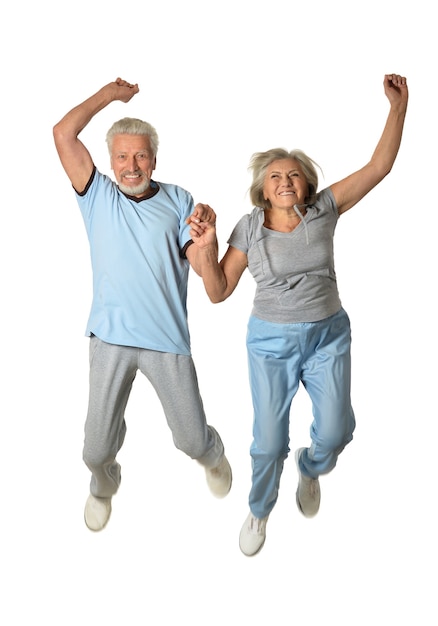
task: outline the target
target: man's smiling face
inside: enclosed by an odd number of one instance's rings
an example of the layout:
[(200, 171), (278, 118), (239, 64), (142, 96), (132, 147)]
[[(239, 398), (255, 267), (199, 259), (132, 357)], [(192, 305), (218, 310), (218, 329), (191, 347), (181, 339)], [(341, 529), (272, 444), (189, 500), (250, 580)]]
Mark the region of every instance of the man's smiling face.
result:
[(137, 197), (141, 197), (148, 194), (150, 182), (156, 163), (156, 159), (151, 149), (149, 137), (143, 135), (119, 134), (114, 136), (112, 144), (111, 161), (111, 167), (113, 171), (120, 190), (129, 195)]

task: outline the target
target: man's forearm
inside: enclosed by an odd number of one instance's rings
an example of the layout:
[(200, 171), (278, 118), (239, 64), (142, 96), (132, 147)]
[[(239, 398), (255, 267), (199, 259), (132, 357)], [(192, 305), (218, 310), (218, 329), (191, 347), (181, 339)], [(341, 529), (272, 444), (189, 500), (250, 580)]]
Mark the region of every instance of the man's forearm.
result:
[(68, 133), (77, 136), (91, 120), (94, 116), (114, 100), (114, 91), (109, 84), (104, 87), (80, 104), (75, 107), (64, 116), (56, 126), (59, 132), (64, 134)]

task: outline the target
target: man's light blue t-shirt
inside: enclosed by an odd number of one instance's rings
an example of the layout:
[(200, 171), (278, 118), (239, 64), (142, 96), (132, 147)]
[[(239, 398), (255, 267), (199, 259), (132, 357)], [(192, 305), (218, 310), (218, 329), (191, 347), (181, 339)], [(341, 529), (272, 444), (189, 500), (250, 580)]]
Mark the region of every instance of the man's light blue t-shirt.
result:
[(83, 217), (89, 241), (93, 276), (93, 300), (86, 330), (87, 335), (93, 334), (108, 343), (186, 355), (190, 355), (190, 339), (187, 318), (187, 292), (189, 263), (182, 251), (185, 245), (190, 241), (189, 226), (184, 222), (194, 209), (193, 198), (187, 191), (175, 185), (161, 183), (150, 183), (158, 186), (158, 192), (150, 199), (140, 200), (124, 195), (110, 178), (95, 170), (85, 192), (76, 195)]

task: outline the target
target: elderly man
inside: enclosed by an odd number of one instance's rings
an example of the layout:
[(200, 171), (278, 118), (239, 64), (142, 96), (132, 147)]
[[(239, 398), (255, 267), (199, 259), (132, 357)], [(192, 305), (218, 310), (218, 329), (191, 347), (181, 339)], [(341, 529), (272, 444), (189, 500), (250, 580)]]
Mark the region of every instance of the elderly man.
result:
[[(210, 207), (199, 205), (195, 210), (192, 196), (181, 187), (152, 180), (158, 146), (158, 134), (149, 123), (133, 118), (125, 118), (115, 123), (106, 135), (115, 181), (98, 171), (89, 152), (78, 136), (95, 115), (115, 100), (128, 103), (139, 90), (138, 86), (117, 78), (67, 113), (53, 128), (54, 140), (63, 167), (72, 184), (82, 215), (89, 240), (93, 277), (93, 297), (86, 333), (90, 340), (90, 380), (88, 413), (85, 425), (84, 460), (91, 472), (90, 492), (85, 507), (85, 522), (91, 530), (98, 531), (105, 527), (111, 514), (111, 500), (121, 482), (121, 468), (116, 459), (126, 433), (125, 410), (136, 373), (139, 369), (149, 380), (160, 399), (175, 446), (204, 466), (208, 485), (215, 496), (224, 497), (231, 488), (232, 474), (219, 433), (207, 423), (191, 353), (186, 304), (189, 266), (199, 273), (199, 248), (191, 243), (190, 224), (216, 220)], [(159, 476), (159, 470), (146, 476)], [(163, 468), (169, 459), (163, 456)], [(148, 462), (146, 450), (143, 464)]]

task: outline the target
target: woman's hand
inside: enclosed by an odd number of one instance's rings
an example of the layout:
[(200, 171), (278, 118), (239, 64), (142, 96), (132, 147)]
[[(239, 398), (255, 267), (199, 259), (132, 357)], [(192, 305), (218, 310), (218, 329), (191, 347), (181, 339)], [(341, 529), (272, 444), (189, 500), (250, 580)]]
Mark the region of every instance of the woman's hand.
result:
[(215, 223), (216, 225), (216, 215), (213, 209), (207, 204), (198, 203), (195, 207), (194, 213), (185, 221), (191, 226), (190, 235), (193, 241), (198, 247), (203, 248), (217, 244)]

